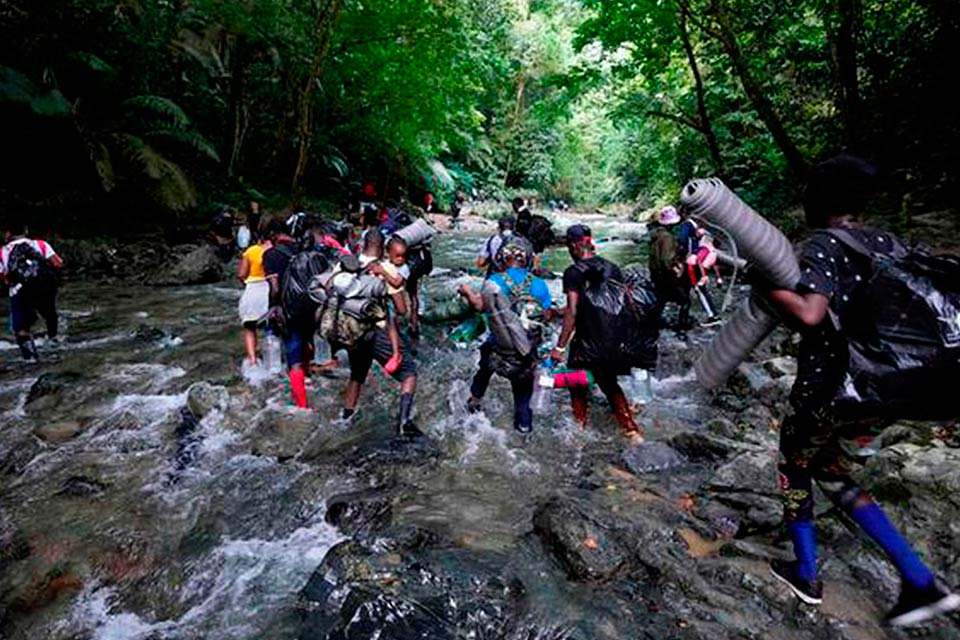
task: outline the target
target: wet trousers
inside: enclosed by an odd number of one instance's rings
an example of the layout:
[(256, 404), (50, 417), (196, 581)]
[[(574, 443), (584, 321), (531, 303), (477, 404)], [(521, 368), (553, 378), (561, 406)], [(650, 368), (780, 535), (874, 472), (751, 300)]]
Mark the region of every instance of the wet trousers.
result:
[[(532, 411), (530, 405), (534, 387), (534, 374), (532, 370), (527, 374), (510, 380), (514, 399), (514, 426), (527, 431), (532, 426)], [(479, 369), (472, 381), (470, 389), (471, 395), (475, 398), (480, 399), (484, 397), (494, 372), (491, 361), (491, 357), (494, 346), (489, 340), (480, 347), (480, 358)]]

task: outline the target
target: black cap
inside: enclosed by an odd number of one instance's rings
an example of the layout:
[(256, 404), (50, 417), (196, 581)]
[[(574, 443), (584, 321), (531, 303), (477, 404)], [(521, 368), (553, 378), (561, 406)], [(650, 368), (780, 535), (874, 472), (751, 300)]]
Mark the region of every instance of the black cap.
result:
[(515, 219), (511, 216), (504, 216), (499, 219), (498, 224), (498, 228), (500, 231), (511, 230), (515, 229)]
[(579, 242), (586, 238), (592, 238), (592, 231), (588, 226), (581, 224), (576, 224), (569, 227), (566, 231), (565, 238), (568, 243), (575, 242)]

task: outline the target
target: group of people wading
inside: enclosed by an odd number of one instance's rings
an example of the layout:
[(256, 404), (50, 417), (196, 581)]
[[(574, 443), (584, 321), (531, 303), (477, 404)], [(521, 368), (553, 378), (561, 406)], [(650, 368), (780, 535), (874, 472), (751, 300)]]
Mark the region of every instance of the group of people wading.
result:
[[(817, 166), (810, 174), (804, 197), (805, 218), (813, 234), (799, 255), (800, 281), (792, 288), (777, 287), (753, 269), (749, 282), (767, 310), (801, 333), (797, 378), (789, 398), (794, 410), (780, 429), (779, 483), (785, 500), (785, 526), (793, 545), (794, 561), (774, 560), (771, 572), (807, 604), (822, 602), (814, 518), (813, 482), (883, 550), (901, 575), (901, 597), (885, 619), (891, 625), (915, 624), (960, 607), (960, 597), (928, 568), (870, 495), (850, 477), (854, 465), (872, 452), (872, 441), (894, 418), (904, 417), (922, 396), (931, 400), (922, 408), (956, 418), (951, 382), (958, 379), (959, 265), (908, 251), (895, 236), (863, 227), (858, 221), (877, 185), (876, 169), (861, 160), (842, 155)], [(590, 227), (574, 223), (561, 237), (573, 261), (562, 275), (565, 304), (559, 308), (546, 283), (541, 253), (556, 240), (548, 222), (519, 199), (475, 258), (483, 278), (458, 290), (468, 305), (484, 317), (488, 331), (479, 348), (479, 362), (466, 403), (469, 411), (480, 412), (493, 374), (508, 378), (514, 395), (513, 426), (524, 435), (534, 428), (534, 414), (554, 387), (569, 388), (574, 421), (586, 427), (592, 384), (602, 392), (623, 435), (633, 443), (643, 442), (643, 432), (620, 382), (623, 375), (655, 369), (661, 317), (666, 303), (678, 303), (677, 333), (682, 337), (689, 328), (690, 293), (695, 291), (706, 313), (705, 325), (718, 323), (717, 312), (706, 290), (717, 254), (704, 227), (670, 205), (660, 211), (651, 240), (650, 275), (615, 265), (598, 255)], [(417, 306), (419, 283), (432, 269), (431, 226), (398, 207), (375, 203), (373, 190), (359, 207), (360, 229), (300, 214), (261, 223), (259, 208), (254, 206), (236, 239), (242, 250), (237, 276), (244, 288), (239, 309), (247, 367), (281, 359), (271, 352), (280, 336), (294, 405), (307, 408), (306, 382), (317, 348), (326, 351), (319, 368), (335, 366), (334, 354), (347, 353), (350, 372), (343, 395), (340, 419), (351, 420), (374, 360), (401, 385), (396, 430), (403, 437), (421, 434), (413, 420), (420, 321)], [(60, 261), (49, 242), (28, 238), (24, 224), (6, 222), (0, 272), (9, 287), (11, 329), (25, 361), (38, 359), (30, 328), (40, 315), (46, 320), (48, 338), (57, 338), (56, 276)], [(875, 340), (884, 340), (893, 359), (880, 368), (866, 350), (851, 355), (865, 327)], [(884, 331), (891, 317), (901, 324), (933, 318), (910, 335), (911, 343), (898, 353), (898, 331)], [(210, 232), (219, 250), (230, 254), (231, 219), (217, 219)], [(852, 391), (860, 389), (859, 406), (872, 409), (853, 416), (840, 410)], [(259, 356), (258, 328), (266, 324), (273, 330)], [(548, 337), (552, 321), (560, 324), (555, 343)], [(912, 304), (908, 315), (904, 306), (888, 313), (890, 304)], [(940, 341), (936, 332), (948, 331), (950, 340)], [(866, 378), (880, 383), (863, 387)]]

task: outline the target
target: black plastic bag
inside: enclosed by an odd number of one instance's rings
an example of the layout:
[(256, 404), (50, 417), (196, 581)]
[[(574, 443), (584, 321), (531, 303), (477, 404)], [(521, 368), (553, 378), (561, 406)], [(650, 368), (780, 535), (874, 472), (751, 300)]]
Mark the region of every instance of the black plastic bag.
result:
[(287, 320), (291, 322), (306, 321), (312, 321), (319, 305), (310, 297), (310, 284), (314, 277), (324, 273), (329, 267), (329, 262), (321, 253), (309, 251), (296, 254), (290, 261), (283, 275), (281, 286), (281, 302)]
[(658, 354), (659, 321), (656, 296), (653, 285), (642, 271), (629, 269), (619, 279), (611, 273), (600, 274), (601, 278), (592, 278), (581, 296), (577, 314), (576, 332), (570, 356), (571, 366), (583, 365), (592, 368), (604, 368), (619, 374), (631, 368), (654, 369)]
[(833, 410), (840, 418), (851, 419), (878, 417), (893, 419), (948, 419), (960, 416), (960, 315), (960, 261), (952, 257), (934, 256), (922, 251), (910, 251), (896, 245), (890, 254), (874, 254), (850, 235), (841, 231), (830, 231), (832, 235), (862, 257), (872, 261), (872, 276), (843, 303), (835, 320), (847, 340), (850, 355), (846, 381), (834, 402)]

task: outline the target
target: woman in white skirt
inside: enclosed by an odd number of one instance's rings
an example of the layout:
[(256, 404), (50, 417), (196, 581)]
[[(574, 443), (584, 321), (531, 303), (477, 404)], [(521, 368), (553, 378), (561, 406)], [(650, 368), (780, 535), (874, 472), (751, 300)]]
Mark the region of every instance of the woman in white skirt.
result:
[(265, 277), (263, 258), (265, 251), (272, 246), (269, 239), (264, 238), (244, 251), (239, 264), (237, 278), (245, 287), (239, 303), (239, 314), (243, 329), (243, 338), (246, 355), (251, 366), (257, 365), (257, 327), (266, 317), (269, 311), (270, 286)]

